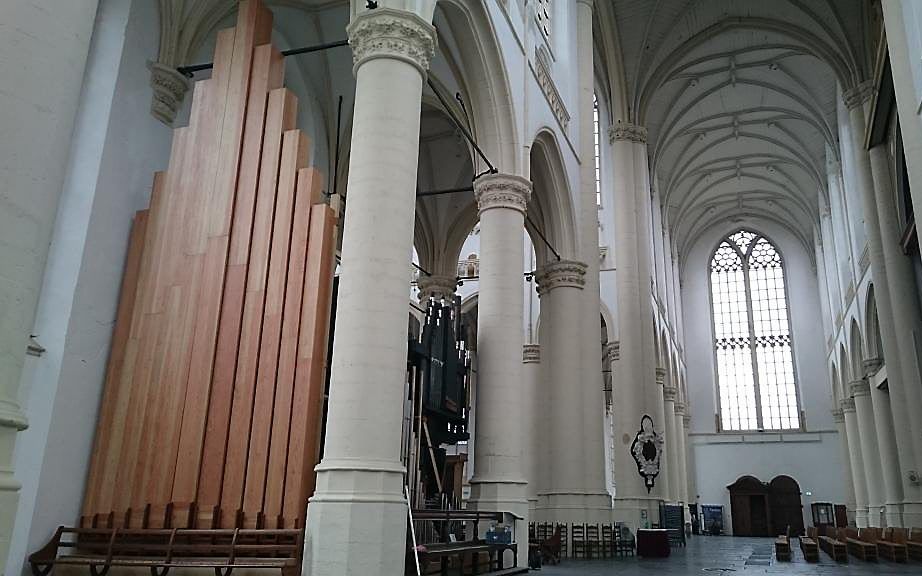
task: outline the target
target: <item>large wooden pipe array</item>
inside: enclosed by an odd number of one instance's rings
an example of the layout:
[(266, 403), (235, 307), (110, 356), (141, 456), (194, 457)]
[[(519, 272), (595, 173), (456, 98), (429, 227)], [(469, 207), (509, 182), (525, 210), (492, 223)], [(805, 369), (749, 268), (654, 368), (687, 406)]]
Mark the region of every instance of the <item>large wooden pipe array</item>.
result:
[(212, 78), (196, 82), (189, 126), (175, 129), (168, 171), (155, 175), (150, 208), (137, 213), (133, 226), (81, 520), (83, 526), (234, 528), (289, 528), (302, 526), (318, 457), (333, 270), (336, 217), (321, 197), (322, 174), (310, 166), (308, 139), (295, 126), (297, 99), (283, 85), (283, 56), (270, 43), (272, 16), (259, 0), (240, 1), (237, 26), (218, 33)]

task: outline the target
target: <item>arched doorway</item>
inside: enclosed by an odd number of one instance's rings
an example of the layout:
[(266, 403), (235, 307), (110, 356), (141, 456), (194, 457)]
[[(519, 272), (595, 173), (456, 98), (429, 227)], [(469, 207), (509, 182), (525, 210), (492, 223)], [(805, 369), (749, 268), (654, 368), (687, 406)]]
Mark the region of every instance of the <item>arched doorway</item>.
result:
[(769, 501), (771, 522), (773, 529), (774, 535), (783, 534), (790, 527), (790, 536), (799, 536), (804, 534), (803, 509), (799, 484), (792, 477), (781, 475), (774, 478), (769, 484), (770, 496)]
[(769, 516), (769, 486), (752, 476), (746, 475), (739, 478), (735, 483), (728, 486), (730, 493), (732, 527), (734, 536), (769, 536), (770, 521)]

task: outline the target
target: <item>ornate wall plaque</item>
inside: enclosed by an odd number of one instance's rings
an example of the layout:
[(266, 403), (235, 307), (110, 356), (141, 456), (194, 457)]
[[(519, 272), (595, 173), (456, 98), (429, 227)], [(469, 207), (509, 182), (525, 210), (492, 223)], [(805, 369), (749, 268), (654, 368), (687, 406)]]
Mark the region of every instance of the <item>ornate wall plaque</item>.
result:
[(632, 455), (637, 465), (638, 473), (643, 477), (648, 493), (652, 491), (656, 478), (660, 472), (660, 463), (664, 441), (661, 435), (655, 432), (653, 419), (648, 415), (644, 415), (641, 420), (641, 426), (631, 446)]

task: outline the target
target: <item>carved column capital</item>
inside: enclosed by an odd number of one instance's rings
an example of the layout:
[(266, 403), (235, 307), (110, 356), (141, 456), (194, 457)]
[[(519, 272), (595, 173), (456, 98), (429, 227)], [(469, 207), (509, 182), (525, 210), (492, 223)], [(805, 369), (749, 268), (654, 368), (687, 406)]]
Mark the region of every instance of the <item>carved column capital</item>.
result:
[(153, 90), (151, 105), (151, 114), (166, 125), (172, 126), (181, 107), (185, 96), (192, 84), (191, 80), (186, 77), (173, 67), (153, 61), (149, 64), (150, 74), (150, 85)]
[(663, 368), (657, 367), (655, 370), (655, 380), (658, 385), (664, 386), (665, 382), (666, 370)]
[(854, 380), (849, 383), (849, 392), (852, 397), (869, 396), (870, 394), (870, 385), (867, 379), (863, 378), (861, 379)]
[(691, 419), (691, 415), (687, 413), (683, 416), (683, 425), (686, 430), (690, 428)]
[(419, 291), (419, 298), (420, 302), (425, 302), (431, 297), (437, 300), (445, 299), (446, 300), (453, 298), (457, 285), (457, 280), (455, 277), (435, 275), (429, 276), (421, 275), (417, 280), (417, 287)]
[(844, 423), (845, 419), (844, 410), (841, 408), (831, 410), (834, 422), (839, 423)]
[(382, 7), (372, 10), (366, 10), (355, 16), (347, 28), (348, 39), (353, 51), (354, 73), (367, 61), (378, 58), (385, 58), (402, 60), (418, 68), (422, 75), (426, 74), (437, 45), (437, 35), (433, 25), (412, 12)]
[(869, 80), (857, 84), (859, 85), (850, 88), (843, 91), (843, 99), (846, 107), (850, 110), (867, 102), (873, 96), (874, 90), (874, 86), (873, 81)]
[(617, 141), (626, 140), (637, 143), (646, 143), (647, 139), (647, 128), (635, 124), (619, 121), (609, 128), (609, 139), (610, 143)]
[(863, 366), (866, 379), (872, 377), (880, 370), (883, 365), (883, 360), (880, 358), (871, 358), (863, 361)]
[(523, 347), (523, 363), (540, 363), (540, 344), (525, 344)]
[(669, 402), (675, 402), (677, 398), (678, 394), (677, 388), (672, 385), (665, 385), (663, 389), (663, 393), (664, 401)]
[(609, 364), (620, 359), (620, 341), (614, 341), (606, 344), (603, 349), (603, 363)]
[(559, 287), (570, 287), (583, 289), (585, 282), (585, 277), (587, 265), (581, 262), (564, 260), (552, 262), (541, 267), (536, 271), (535, 277), (537, 284), (537, 290), (539, 297)]
[(840, 401), (841, 408), (844, 414), (855, 413), (856, 409), (855, 403), (853, 398), (847, 398)]
[(681, 402), (675, 402), (674, 409), (674, 414), (678, 416), (683, 416), (683, 419), (686, 415), (686, 405)]
[(480, 214), (489, 209), (500, 208), (513, 209), (525, 214), (531, 194), (532, 182), (520, 176), (505, 174), (487, 174), (477, 179), (474, 184), (474, 192)]

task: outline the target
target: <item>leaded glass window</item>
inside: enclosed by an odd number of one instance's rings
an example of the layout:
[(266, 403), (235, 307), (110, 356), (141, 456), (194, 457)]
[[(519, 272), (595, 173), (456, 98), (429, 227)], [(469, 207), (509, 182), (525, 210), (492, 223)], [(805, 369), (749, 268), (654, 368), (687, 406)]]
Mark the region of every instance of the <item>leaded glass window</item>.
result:
[(719, 397), (720, 424), (721, 430), (797, 429), (801, 426), (795, 379), (788, 307), (781, 255), (769, 240), (751, 231), (741, 230), (724, 239), (714, 252), (710, 265), (710, 278)]

